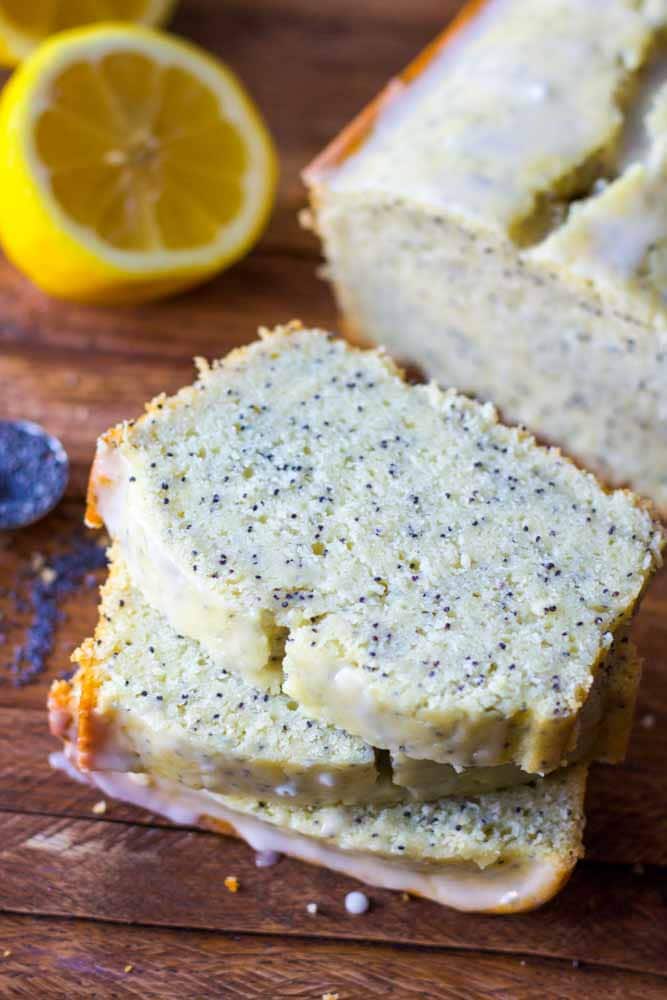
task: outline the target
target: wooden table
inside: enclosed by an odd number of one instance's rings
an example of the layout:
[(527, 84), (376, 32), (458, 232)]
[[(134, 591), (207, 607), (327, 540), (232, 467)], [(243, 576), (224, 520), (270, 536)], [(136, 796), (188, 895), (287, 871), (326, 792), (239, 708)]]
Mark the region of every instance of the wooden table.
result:
[[(0, 647), (0, 997), (205, 997), (320, 998), (325, 991), (351, 998), (588, 997), (667, 997), (667, 695), (667, 574), (655, 581), (634, 632), (647, 662), (630, 760), (621, 768), (594, 768), (589, 793), (588, 855), (559, 899), (533, 915), (503, 918), (464, 915), (386, 892), (372, 890), (372, 912), (360, 918), (345, 914), (343, 900), (353, 881), (285, 859), (274, 868), (256, 869), (252, 852), (239, 842), (169, 824), (138, 810), (110, 803), (104, 816), (91, 811), (99, 796), (50, 771), (46, 755), (56, 747), (46, 730), (44, 703), (49, 680), (67, 668), (70, 651), (94, 624), (96, 591), (90, 578), (65, 602), (47, 672), (30, 685), (14, 688), (4, 667), (30, 616), (10, 590), (25, 588), (40, 559), (68, 549), (82, 517), (82, 496), (96, 435), (118, 419), (135, 414), (149, 396), (191, 380), (193, 354), (215, 357), (254, 337), (257, 326), (299, 317), (311, 324), (336, 325), (329, 288), (317, 278), (318, 246), (295, 221), (304, 196), (297, 172), (360, 106), (434, 34), (458, 5), (450, 0), (331, 0), (183, 0), (173, 28), (213, 50), (240, 73), (269, 119), (281, 152), (282, 176), (275, 218), (258, 248), (232, 271), (188, 295), (154, 306), (122, 311), (95, 310), (50, 302), (4, 263), (0, 264), (0, 416), (34, 418), (62, 438), (74, 464), (68, 497), (55, 514), (36, 527), (0, 541), (0, 580), (6, 639)], [(226, 874), (238, 875), (241, 891), (230, 895), (221, 884)], [(316, 917), (305, 911), (310, 900), (319, 904)]]

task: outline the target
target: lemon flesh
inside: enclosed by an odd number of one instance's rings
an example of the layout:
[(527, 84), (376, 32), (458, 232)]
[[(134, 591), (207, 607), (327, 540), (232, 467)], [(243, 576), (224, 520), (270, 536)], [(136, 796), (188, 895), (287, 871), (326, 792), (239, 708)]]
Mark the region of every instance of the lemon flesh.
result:
[(107, 26), (69, 31), (48, 41), (20, 67), (7, 86), (0, 105), (0, 238), (7, 254), (35, 283), (54, 295), (86, 302), (138, 302), (192, 285), (237, 259), (255, 240), (268, 215), (275, 185), (275, 161), (271, 141), (258, 113), (238, 81), (226, 68), (193, 46), (147, 28)]
[(75, 27), (102, 21), (131, 21), (150, 26), (164, 24), (172, 10), (176, 0), (0, 0), (0, 64), (13, 66), (27, 56), (39, 43), (52, 34)]

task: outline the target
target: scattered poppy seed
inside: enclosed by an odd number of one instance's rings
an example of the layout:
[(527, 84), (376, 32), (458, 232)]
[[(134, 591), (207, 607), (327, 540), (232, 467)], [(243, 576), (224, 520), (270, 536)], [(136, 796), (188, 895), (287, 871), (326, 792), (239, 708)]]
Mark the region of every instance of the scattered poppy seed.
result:
[(33, 559), (28, 567), (20, 575), (20, 584), (6, 593), (11, 606), (8, 615), (14, 619), (10, 624), (22, 623), (25, 614), (28, 620), (24, 628), (22, 641), (14, 649), (10, 659), (0, 666), (8, 672), (10, 681), (16, 686), (23, 686), (35, 680), (43, 671), (53, 647), (57, 625), (62, 620), (61, 601), (85, 583), (89, 583), (93, 572), (106, 566), (105, 550), (89, 535), (77, 530), (64, 538), (61, 553), (49, 558), (49, 574), (44, 574), (43, 559)]

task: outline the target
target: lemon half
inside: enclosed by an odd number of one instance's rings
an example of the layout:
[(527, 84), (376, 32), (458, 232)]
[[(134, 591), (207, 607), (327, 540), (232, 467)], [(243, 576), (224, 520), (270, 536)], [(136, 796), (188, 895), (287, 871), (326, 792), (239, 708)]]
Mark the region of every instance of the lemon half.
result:
[(99, 304), (140, 302), (194, 285), (240, 257), (257, 238), (270, 212), (276, 180), (276, 163), (272, 142), (258, 112), (234, 74), (198, 47), (154, 30), (122, 24), (107, 24), (53, 35), (23, 63), (7, 84), (0, 102), (0, 239), (8, 257), (41, 288), (58, 297)]
[(27, 56), (36, 46), (53, 33), (100, 21), (126, 20), (150, 26), (164, 25), (175, 4), (175, 0), (0, 0), (0, 64), (13, 66)]

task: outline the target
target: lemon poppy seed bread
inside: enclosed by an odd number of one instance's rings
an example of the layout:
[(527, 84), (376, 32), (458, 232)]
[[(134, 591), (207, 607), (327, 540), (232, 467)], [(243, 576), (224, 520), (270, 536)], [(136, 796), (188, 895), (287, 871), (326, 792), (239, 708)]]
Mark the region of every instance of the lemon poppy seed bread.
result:
[(578, 719), (615, 632), (625, 626), (660, 557), (662, 535), (647, 509), (628, 492), (608, 493), (556, 451), (538, 447), (527, 433), (498, 424), (494, 408), (430, 386), (408, 386), (383, 353), (357, 351), (319, 331), (281, 329), (210, 367), (201, 363), (199, 381), (171, 398), (158, 397), (139, 420), (115, 428), (101, 439), (91, 479), (89, 521), (103, 519), (120, 545), (135, 585), (178, 631), (199, 641), (220, 666), (273, 693), (282, 689), (311, 717), (340, 727), (376, 746), (460, 767), (514, 763), (528, 771), (548, 771), (560, 765), (575, 744)]
[(420, 365), (429, 377), (495, 403), (508, 420), (524, 423), (545, 439), (558, 444), (613, 485), (628, 485), (651, 498), (667, 516), (667, 305), (665, 300), (667, 247), (666, 45), (667, 6), (663, 0), (606, 0), (601, 4), (576, 0), (472, 0), (457, 19), (338, 136), (305, 173), (312, 204), (312, 225), (322, 237), (327, 266), (348, 330), (364, 342), (383, 343), (394, 355)]

